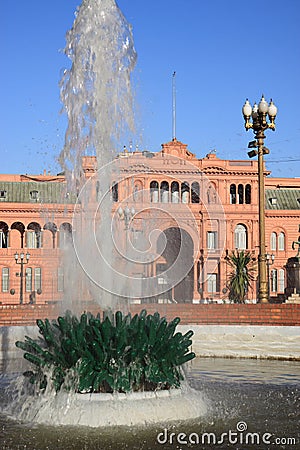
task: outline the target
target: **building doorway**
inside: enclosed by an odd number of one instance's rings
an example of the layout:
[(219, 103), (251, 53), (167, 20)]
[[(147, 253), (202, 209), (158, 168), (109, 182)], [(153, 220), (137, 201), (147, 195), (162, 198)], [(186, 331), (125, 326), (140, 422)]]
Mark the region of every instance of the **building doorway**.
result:
[[(192, 302), (194, 289), (194, 260), (193, 262), (194, 246), (193, 241), (189, 233), (183, 229), (176, 227), (170, 227), (162, 232), (159, 236), (157, 242), (157, 252), (165, 259), (165, 271), (161, 272), (161, 268), (156, 267), (160, 273), (160, 279), (165, 276), (164, 282), (169, 288), (167, 297), (173, 302), (180, 303)], [(162, 295), (158, 297), (164, 297)]]

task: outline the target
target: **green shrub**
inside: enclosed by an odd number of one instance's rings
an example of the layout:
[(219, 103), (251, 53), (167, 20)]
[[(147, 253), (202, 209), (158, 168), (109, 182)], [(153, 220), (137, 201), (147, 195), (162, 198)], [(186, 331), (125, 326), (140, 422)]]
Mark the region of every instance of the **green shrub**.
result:
[(25, 351), (24, 358), (34, 365), (35, 370), (25, 372), (31, 383), (37, 384), (43, 391), (49, 383), (58, 391), (62, 388), (84, 393), (89, 392), (121, 392), (162, 389), (168, 389), (172, 387), (179, 387), (183, 378), (181, 366), (186, 362), (194, 358), (195, 354), (189, 351), (193, 331), (189, 331), (183, 335), (175, 330), (181, 319), (177, 318), (168, 323), (166, 319), (157, 313), (148, 316), (144, 309), (139, 315), (123, 315), (120, 311), (106, 316), (101, 321), (99, 313), (96, 318), (90, 314), (82, 314), (80, 319), (68, 312), (63, 316), (51, 322), (47, 319), (37, 321), (41, 336), (38, 341), (26, 336), (24, 342), (17, 341), (15, 345)]

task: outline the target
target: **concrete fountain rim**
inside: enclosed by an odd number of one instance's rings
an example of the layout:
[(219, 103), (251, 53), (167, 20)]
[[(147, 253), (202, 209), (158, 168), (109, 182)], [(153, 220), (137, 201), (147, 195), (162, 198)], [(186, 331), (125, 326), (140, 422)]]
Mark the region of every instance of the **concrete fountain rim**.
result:
[(206, 414), (207, 410), (207, 403), (202, 393), (188, 386), (182, 386), (179, 388), (172, 388), (168, 390), (147, 391), (139, 392), (131, 392), (126, 394), (120, 393), (109, 394), (105, 393), (85, 393), (87, 394), (60, 392), (53, 399), (50, 415), (47, 408), (43, 413), (42, 409), (35, 417), (35, 421), (39, 423), (45, 423), (53, 425), (67, 425), (84, 426), (96, 428), (115, 426), (137, 426), (154, 425), (159, 423), (163, 423), (196, 419)]
[(119, 392), (111, 393), (78, 393), (74, 394), (75, 398), (85, 401), (120, 401), (124, 400), (131, 401), (148, 399), (163, 398), (176, 397), (182, 395), (183, 391), (181, 387), (179, 388), (163, 389), (159, 389), (152, 391), (140, 391), (124, 393), (117, 393)]

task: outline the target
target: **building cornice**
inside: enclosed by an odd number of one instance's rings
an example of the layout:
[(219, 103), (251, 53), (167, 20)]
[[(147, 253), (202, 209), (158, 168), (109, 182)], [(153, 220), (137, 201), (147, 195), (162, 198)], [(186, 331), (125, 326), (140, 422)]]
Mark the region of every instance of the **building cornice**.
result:
[(271, 218), (287, 218), (287, 217), (299, 220), (299, 210), (295, 210), (290, 209), (286, 210), (266, 210), (265, 213), (266, 217)]
[(44, 214), (48, 211), (53, 211), (59, 214), (72, 214), (74, 210), (74, 205), (68, 205), (48, 204), (38, 205), (34, 209), (33, 204), (30, 208), (27, 204), (23, 206), (19, 203), (13, 203), (9, 204), (0, 204), (0, 214), (6, 213), (11, 214), (11, 213), (18, 214)]

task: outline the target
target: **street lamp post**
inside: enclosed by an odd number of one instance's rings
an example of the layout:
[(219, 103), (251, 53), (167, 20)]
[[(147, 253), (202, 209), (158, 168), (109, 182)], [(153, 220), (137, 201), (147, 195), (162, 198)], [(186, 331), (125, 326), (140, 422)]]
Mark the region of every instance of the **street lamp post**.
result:
[[(264, 154), (268, 154), (270, 150), (263, 146), (265, 137), (264, 131), (269, 128), (275, 132), (275, 119), (277, 112), (277, 108), (271, 99), (269, 106), (263, 95), (258, 105), (255, 103), (252, 108), (247, 98), (242, 110), (245, 122), (246, 131), (252, 128), (256, 139), (248, 144), (248, 148), (255, 149), (248, 152), (249, 157), (251, 158), (258, 155), (258, 180), (259, 202), (259, 246), (258, 265), (259, 287), (259, 301), (262, 303), (268, 303), (267, 269), (266, 264), (265, 226), (265, 200), (264, 177)], [(266, 119), (268, 115), (269, 120)]]
[(120, 220), (124, 220), (125, 226), (125, 230), (128, 231), (131, 220), (135, 214), (135, 210), (133, 206), (131, 209), (127, 206), (124, 209), (120, 206), (118, 209), (118, 213)]
[(23, 284), (24, 272), (24, 265), (28, 263), (29, 261), (30, 255), (27, 251), (26, 256), (26, 260), (24, 260), (25, 257), (24, 252), (21, 252), (20, 255), (20, 261), (19, 259), (19, 255), (17, 251), (14, 256), (16, 264), (18, 264), (21, 266), (20, 277), (20, 304), (23, 304), (23, 288), (24, 282)]
[(275, 256), (276, 255), (272, 254), (267, 253), (266, 256), (267, 271), (268, 285), (268, 297), (270, 300), (270, 266), (274, 264)]

